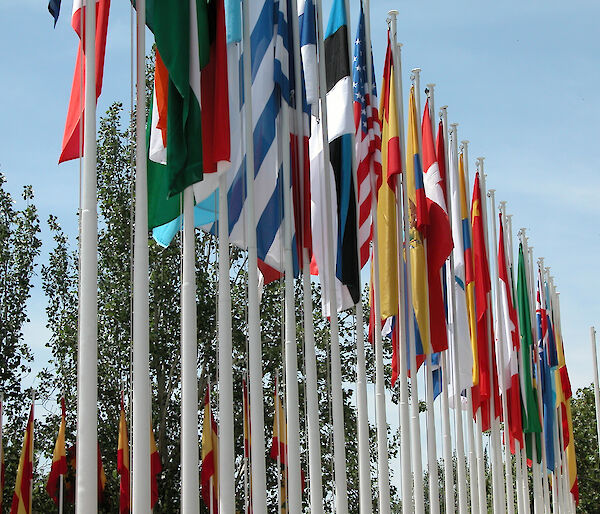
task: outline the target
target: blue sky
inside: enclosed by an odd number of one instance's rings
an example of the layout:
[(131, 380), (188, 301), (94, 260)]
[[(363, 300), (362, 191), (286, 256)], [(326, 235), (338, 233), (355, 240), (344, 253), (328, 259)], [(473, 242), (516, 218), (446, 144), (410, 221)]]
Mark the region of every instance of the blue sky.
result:
[[(399, 41), (403, 43), (403, 81), (407, 93), (410, 68), (422, 67), (422, 85), (434, 81), (436, 106), (448, 105), (449, 121), (459, 123), (459, 138), (470, 140), (470, 170), (474, 171), (474, 157), (485, 156), (489, 187), (497, 189), (497, 200), (506, 200), (516, 228), (526, 227), (537, 257), (544, 256), (561, 294), (563, 332), (572, 383), (575, 388), (589, 384), (593, 378), (590, 360), (589, 325), (600, 324), (600, 275), (596, 267), (600, 248), (600, 177), (591, 155), (599, 139), (600, 101), (596, 91), (600, 82), (600, 41), (597, 35), (600, 4), (592, 0), (571, 2), (545, 1), (489, 3), (471, 0), (416, 2), (372, 0), (371, 12), (376, 75), (380, 84), (386, 40), (386, 20), (388, 9), (400, 9), (398, 24)], [(74, 243), (76, 234), (79, 170), (77, 162), (57, 166), (78, 40), (70, 25), (71, 4), (65, 1), (56, 30), (42, 0), (6, 0), (0, 4), (0, 46), (3, 50), (0, 90), (0, 169), (7, 177), (9, 190), (16, 196), (24, 184), (33, 184), (43, 225), (43, 264), (52, 245), (45, 222), (50, 213), (56, 214)], [(130, 9), (127, 0), (113, 0), (109, 29), (104, 86), (98, 109), (100, 114), (116, 99), (130, 106)], [(44, 348), (48, 335), (38, 269), (25, 335), (36, 354), (36, 369), (43, 365), (48, 356)], [(352, 34), (356, 29), (358, 1), (351, 0)], [(324, 0), (327, 13), (331, 0)]]

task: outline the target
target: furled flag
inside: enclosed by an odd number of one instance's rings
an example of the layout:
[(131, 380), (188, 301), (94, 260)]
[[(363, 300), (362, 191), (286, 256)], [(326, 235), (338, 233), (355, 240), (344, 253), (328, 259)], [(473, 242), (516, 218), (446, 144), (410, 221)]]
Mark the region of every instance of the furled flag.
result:
[(498, 388), (497, 369), (492, 332), (493, 322), (491, 309), (488, 309), (488, 302), (491, 289), (491, 284), (486, 246), (485, 242), (482, 194), (480, 186), (479, 173), (475, 177), (471, 210), (471, 218), (473, 237), (473, 252), (477, 323), (477, 335), (479, 367), (479, 384), (473, 388), (473, 405), (474, 413), (481, 405), (482, 425), (482, 430), (487, 431), (490, 427), (491, 401), (494, 400), (494, 412), (496, 417), (501, 416), (501, 405)]
[(423, 167), (423, 178), (428, 214), (428, 223), (426, 231), (427, 249), (426, 247), (430, 328), (430, 341), (433, 352), (439, 352), (447, 349), (448, 345), (447, 338), (446, 313), (441, 276), (442, 269), (453, 248), (452, 234), (444, 194), (445, 185), (439, 170), (433, 136), (432, 123), (429, 112), (429, 99), (425, 105), (422, 121)]
[[(458, 158), (454, 141), (456, 133), (450, 133), (451, 143), (449, 147), (449, 175), (452, 222), (454, 273), (453, 279), (455, 283), (454, 293), (456, 337), (448, 347), (453, 360), (456, 353), (458, 364), (458, 377), (455, 377), (453, 366), (450, 366), (449, 383), (449, 399), (454, 406), (459, 404), (455, 396), (470, 387), (474, 384), (473, 348), (476, 348), (476, 337), (474, 307), (473, 301), (469, 310), (469, 299), (474, 300), (473, 264), (471, 250), (471, 238), (462, 154)], [(471, 319), (473, 323), (473, 331), (469, 328)]]
[(280, 504), (278, 511), (283, 514), (287, 512), (287, 485), (288, 473), (287, 469), (288, 461), (287, 428), (285, 413), (276, 382), (275, 387), (275, 394), (274, 401), (275, 411), (273, 419), (273, 431), (272, 444), (270, 452), (270, 457), (277, 462), (281, 469), (278, 469), (278, 473), (281, 473)]
[(162, 469), (161, 459), (155, 441), (154, 432), (151, 427), (150, 434), (150, 455), (151, 477), (151, 508), (154, 508), (158, 500), (158, 488), (157, 475), (161, 473)]
[[(522, 417), (523, 431), (525, 435), (525, 444), (528, 458), (532, 460), (533, 434), (537, 441), (537, 448), (539, 448), (541, 424), (536, 392), (534, 386), (532, 368), (534, 346), (530, 312), (529, 288), (526, 273), (526, 265), (524, 259), (522, 243), (520, 244), (518, 258), (517, 293), (517, 305), (521, 338), (521, 371), (520, 375), (522, 398)], [(537, 457), (538, 463), (541, 459), (541, 455), (538, 451)]]
[(5, 463), (4, 458), (3, 435), (3, 427), (2, 423), (3, 417), (3, 397), (4, 396), (0, 395), (0, 511), (2, 510), (3, 498), (4, 487), (5, 481)]
[(316, 27), (315, 8), (313, 0), (298, 0), (297, 5), (299, 20), (299, 27), (303, 74), (304, 74), (307, 104), (312, 105), (318, 103), (318, 70), (316, 49), (317, 45)]
[[(359, 226), (358, 238), (360, 247), (360, 268), (364, 267), (369, 257), (372, 228), (371, 216), (372, 200), (372, 188), (381, 177), (382, 167), (382, 148), (381, 123), (376, 105), (377, 97), (374, 73), (371, 73), (373, 83), (369, 92), (367, 65), (367, 51), (371, 53), (371, 48), (367, 49), (366, 40), (364, 14), (361, 2), (361, 8), (356, 40), (355, 40), (353, 64), (354, 120), (355, 128), (355, 150), (357, 166), (358, 198)], [(393, 116), (398, 117), (394, 109)]]
[[(212, 512), (218, 512), (218, 493), (219, 489), (218, 478), (218, 432), (216, 423), (213, 417), (210, 402), (209, 389), (207, 385), (204, 402), (204, 414), (202, 436), (201, 463), (201, 487), (202, 497), (205, 504)], [(212, 499), (212, 508), (211, 505), (211, 497)]]
[(118, 439), (117, 464), (117, 471), (120, 476), (120, 486), (119, 509), (119, 514), (126, 514), (130, 512), (131, 500), (130, 496), (131, 492), (130, 485), (130, 471), (129, 450), (128, 433), (123, 398), (122, 396), (120, 406), (120, 415)]
[(33, 476), (33, 449), (34, 427), (34, 404), (32, 403), (28, 420), (25, 431), (17, 472), (10, 514), (30, 514), (32, 511), (32, 501), (31, 492)]
[(520, 389), (518, 355), (520, 344), (517, 314), (513, 304), (511, 282), (509, 278), (506, 257), (503, 222), (501, 213), (499, 219), (498, 266), (498, 285), (496, 323), (497, 352), (501, 352), (503, 356), (504, 369), (502, 371), (504, 384), (504, 388), (501, 392), (506, 398), (508, 413), (503, 422), (508, 423), (510, 438), (510, 447), (514, 452), (514, 440), (518, 441), (521, 448), (523, 447), (523, 432), (521, 414), (521, 396)]
[[(326, 93), (330, 163), (323, 165), (322, 133), (321, 123), (313, 116), (310, 143), (311, 177), (311, 213), (314, 257), (322, 287), (322, 308), (325, 316), (329, 316), (329, 282), (327, 246), (325, 222), (329, 216), (333, 218), (333, 246), (335, 266), (337, 306), (339, 310), (350, 308), (360, 300), (359, 265), (357, 247), (356, 199), (352, 173), (352, 136), (355, 132), (352, 99), (352, 84), (349, 65), (347, 14), (343, 0), (333, 0), (324, 40), (327, 95)], [(329, 181), (330, 198), (326, 198), (326, 180)]]
[[(248, 469), (250, 465), (251, 443), (251, 431), (249, 409), (249, 404), (247, 384), (245, 379), (242, 379), (242, 392), (243, 414), (243, 425), (244, 447), (244, 466)], [(249, 484), (245, 484), (244, 498), (245, 504), (245, 514), (252, 514), (252, 478), (250, 473), (249, 475)]]
[(429, 313), (427, 285), (427, 274), (426, 257), (424, 244), (425, 230), (428, 223), (428, 215), (419, 148), (418, 133), (418, 117), (416, 108), (414, 86), (410, 89), (409, 104), (406, 165), (406, 182), (408, 197), (408, 212), (410, 227), (410, 265), (412, 296), (415, 325), (415, 331), (417, 354), (431, 353), (429, 334)]
[(440, 118), (436, 139), (436, 154), (441, 181), (439, 183), (444, 195), (445, 204), (448, 205), (447, 190), (447, 179), (448, 165), (446, 161), (445, 134), (444, 123)]
[(54, 27), (55, 27), (59, 17), (60, 10), (61, 4), (61, 0), (49, 0), (48, 6), (48, 10), (51, 15), (54, 19)]
[[(67, 449), (66, 453), (67, 457), (67, 473), (64, 485), (65, 499), (66, 502), (73, 504), (75, 503), (76, 473), (76, 444)], [(98, 496), (98, 500), (101, 504), (103, 501), (103, 495), (107, 480), (102, 461), (102, 458), (99, 445), (97, 446), (97, 475), (98, 479), (97, 484)]]
[(54, 450), (51, 467), (46, 486), (46, 490), (57, 506), (59, 503), (58, 489), (60, 477), (66, 475), (67, 471), (66, 451), (65, 442), (66, 420), (66, 413), (65, 398), (61, 396), (61, 420)]
[(241, 0), (225, 0), (225, 13), (226, 27), (227, 43), (233, 43), (240, 42), (242, 37), (241, 3)]
[(542, 397), (543, 419), (544, 424), (543, 428), (546, 450), (546, 462), (548, 471), (553, 471), (555, 462), (554, 453), (554, 429), (556, 405), (556, 399), (554, 379), (554, 374), (549, 362), (549, 328), (548, 324), (549, 318), (547, 312), (544, 294), (544, 286), (541, 274), (541, 270), (538, 270), (537, 292), (536, 301), (537, 341), (537, 345), (540, 375), (537, 386), (541, 388)]
[[(78, 158), (83, 155), (83, 137), (84, 103), (83, 95), (85, 87), (85, 64), (83, 44), (85, 4), (87, 0), (73, 0), (73, 11), (71, 24), (80, 39), (71, 92), (64, 135), (59, 163)], [(104, 61), (110, 4), (110, 0), (96, 0), (96, 31), (95, 48), (96, 102), (101, 93), (103, 79)]]
[(576, 504), (579, 504), (579, 494), (576, 459), (571, 408), (571, 400), (572, 394), (570, 382), (565, 360), (563, 342), (560, 323), (560, 316), (558, 316), (558, 322), (555, 326), (555, 330), (557, 354), (558, 368), (555, 372), (557, 387), (556, 386), (557, 402), (560, 413), (563, 437), (563, 447), (566, 453), (566, 468), (569, 484), (569, 490)]

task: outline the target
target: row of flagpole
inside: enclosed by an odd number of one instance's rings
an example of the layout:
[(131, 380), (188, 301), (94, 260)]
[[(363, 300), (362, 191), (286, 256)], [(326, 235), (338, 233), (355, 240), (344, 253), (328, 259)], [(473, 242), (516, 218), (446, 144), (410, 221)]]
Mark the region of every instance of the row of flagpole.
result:
[[(81, 262), (78, 380), (77, 511), (96, 512), (96, 471), (97, 324), (97, 244), (95, 120), (95, 52), (86, 52), (84, 167), (82, 182)], [(137, 148), (134, 262), (133, 385), (133, 512), (149, 512), (149, 451), (150, 413), (148, 348), (148, 255), (145, 148), (141, 143)], [(229, 259), (225, 187), (221, 187), (219, 230), (219, 413), (221, 421), (220, 486), (219, 503), (222, 512), (233, 512), (233, 402), (231, 364), (231, 320), (228, 269)], [(195, 265), (192, 191), (189, 187), (183, 195), (184, 233), (182, 300), (182, 447), (198, 447), (197, 418), (198, 401), (195, 302)], [(405, 512), (424, 513), (422, 459), (414, 326), (400, 315), (401, 334), (410, 342), (411, 401), (409, 406), (406, 353), (400, 352), (400, 395), (402, 492)], [(248, 265), (248, 285), (250, 416), (254, 434), (252, 450), (253, 511), (266, 513), (266, 483), (260, 325), (257, 269)], [(301, 511), (298, 399), (297, 362), (291, 259), (291, 229), (289, 187), (285, 186), (285, 254), (286, 271), (285, 356), (290, 477), (288, 489), (290, 513)], [(336, 513), (348, 512), (341, 370), (335, 283), (332, 218), (328, 210), (329, 295), (331, 319), (331, 347), (335, 493)], [(356, 304), (357, 332), (357, 396), (359, 431), (360, 502), (363, 513), (371, 509), (366, 381), (365, 350), (362, 338), (362, 303)], [(390, 503), (387, 434), (381, 331), (375, 330), (377, 457), (380, 512), (389, 512)], [(307, 330), (306, 353), (311, 508), (317, 513), (322, 506), (314, 345)], [(480, 413), (475, 442), (471, 420), (467, 421), (472, 504), (486, 504)], [(431, 355), (426, 356), (426, 398), (428, 417), (428, 468), (430, 479), (430, 509), (439, 512), (433, 404)], [(198, 453), (182, 451), (182, 509), (186, 512), (198, 512)], [(495, 512), (501, 512), (505, 503), (501, 474), (500, 437), (492, 400), (492, 439), (491, 454)], [(462, 411), (456, 406), (455, 425), (460, 512), (466, 512), (466, 475)], [(397, 96), (399, 100), (398, 118), (403, 157), (405, 155), (400, 50), (396, 40), (396, 12), (390, 12)], [(247, 211), (248, 263), (256, 262), (256, 223), (253, 202), (253, 168), (247, 166), (248, 207)], [(145, 84), (145, 0), (137, 0), (137, 84)], [(329, 162), (329, 149), (324, 59), (319, 59), (320, 95), (324, 162)], [(399, 241), (409, 242), (407, 187), (402, 176), (398, 177), (397, 207), (404, 221), (398, 225)], [(534, 465), (534, 495), (536, 512), (549, 511), (549, 496), (544, 463), (544, 478)], [(399, 297), (411, 305), (411, 278), (410, 252), (406, 252), (406, 262), (399, 261)], [(246, 94), (245, 142), (247, 162), (253, 162), (252, 97)], [(137, 87), (137, 141), (145, 141), (145, 87)], [(86, 3), (86, 48), (95, 48), (95, 2)], [(305, 259), (304, 287), (305, 327), (312, 326), (312, 309), (307, 264)], [(443, 418), (446, 487), (451, 486), (449, 460), (449, 417)], [(244, 55), (250, 55), (249, 3), (243, 1)], [(508, 506), (512, 506), (511, 456), (507, 450), (505, 460)], [(323, 56), (323, 15), (321, 1), (317, 0), (319, 54)], [(421, 112), (419, 69), (412, 70), (417, 114)], [(457, 355), (442, 354), (442, 366), (458, 373)], [(244, 59), (244, 90), (251, 91), (251, 59)], [(373, 211), (375, 283), (379, 285), (377, 260), (376, 215)], [(533, 304), (534, 293), (532, 252), (527, 248), (530, 263), (528, 272)], [(288, 130), (290, 114), (284, 106), (281, 120), (283, 134)], [(457, 134), (455, 125), (449, 133), (456, 156)], [(433, 123), (433, 88), (430, 84), (430, 117)], [(477, 160), (485, 191), (483, 159)], [(454, 285), (452, 264), (450, 260), (450, 288)], [(463, 142), (463, 156), (467, 165), (467, 143)], [(460, 403), (460, 391), (455, 390), (454, 401)], [(291, 17), (297, 35), (295, 9)], [(371, 76), (369, 44), (367, 72)], [(375, 313), (378, 321), (378, 301), (375, 293)], [(289, 153), (283, 159), (289, 171)], [(493, 191), (489, 192), (495, 214)], [(368, 21), (369, 3), (364, 2)], [(443, 417), (450, 414), (444, 405)], [(545, 462), (545, 450), (542, 444), (542, 458)], [(367, 20), (367, 38), (371, 26)]]

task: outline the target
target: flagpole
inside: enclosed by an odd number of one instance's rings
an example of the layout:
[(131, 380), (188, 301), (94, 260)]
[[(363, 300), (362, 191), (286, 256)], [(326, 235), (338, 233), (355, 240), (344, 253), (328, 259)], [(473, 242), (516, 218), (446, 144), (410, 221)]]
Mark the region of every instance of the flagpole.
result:
[[(456, 305), (456, 287), (454, 255), (451, 251), (449, 259), (449, 275), (448, 282), (449, 286), (450, 312), (452, 321), (450, 334), (454, 348), (446, 353), (450, 360), (454, 377), (454, 409), (456, 440), (457, 474), (458, 496), (459, 514), (466, 514), (468, 506), (466, 486), (467, 481), (465, 463), (464, 435), (461, 392), (459, 381), (459, 357), (456, 345), (458, 339)], [(458, 158), (457, 135), (457, 124), (452, 124), (449, 130), (454, 159)], [(447, 108), (443, 107), (442, 112), (444, 127), (447, 127)], [(452, 201), (447, 204), (449, 219), (452, 220)], [(449, 182), (447, 179), (446, 184), (447, 198), (450, 198)], [(453, 168), (458, 171), (458, 163), (454, 163)], [(450, 176), (452, 181), (457, 180), (456, 176)], [(454, 498), (454, 492), (452, 487), (452, 501)], [(451, 474), (454, 471), (450, 467)]]
[[(470, 443), (470, 463), (469, 461), (471, 483), (472, 485), (471, 492), (472, 512), (477, 512), (487, 510), (487, 499), (485, 473), (485, 465), (483, 451), (483, 440), (481, 416), (481, 409), (480, 406), (475, 414), (475, 431), (473, 425), (472, 419), (468, 425)], [(464, 139), (461, 143), (463, 157), (466, 192), (470, 192), (468, 148), (469, 141)], [(473, 417), (472, 389), (470, 387), (467, 392), (467, 409), (469, 416)], [(476, 495), (473, 490), (476, 485), (477, 491)], [(473, 479), (475, 470), (476, 472), (476, 480)], [(476, 504), (473, 503), (476, 497)]]
[[(512, 465), (512, 461), (509, 441), (511, 439), (509, 426), (507, 393), (508, 387), (506, 383), (505, 370), (507, 364), (504, 359), (504, 352), (502, 348), (497, 349), (499, 373), (499, 383), (502, 395), (501, 398), (504, 417), (504, 440), (505, 470), (505, 479), (507, 506), (506, 514), (514, 514), (514, 495)], [(499, 293), (501, 287), (500, 280), (500, 274), (498, 256), (498, 252), (495, 250), (496, 274), (496, 319), (499, 319), (500, 304)], [(491, 202), (491, 210), (492, 214), (496, 214), (495, 189), (491, 189), (487, 192)], [(500, 242), (498, 238), (495, 220), (492, 216), (492, 234), (494, 245), (499, 246)], [(511, 294), (508, 290), (506, 294)], [(509, 344), (506, 340), (504, 344)], [(498, 333), (495, 338), (498, 339)]]
[[(426, 367), (425, 371), (426, 387), (426, 403), (427, 449), (428, 463), (429, 485), (429, 506), (431, 514), (438, 514), (440, 509), (436, 438), (434, 407), (432, 360), (433, 343), (431, 339), (431, 328), (429, 322), (429, 349), (425, 351)], [(422, 152), (422, 121), (419, 125), (419, 151)], [(416, 96), (417, 113), (421, 117), (420, 100), (420, 92)], [(427, 97), (430, 101), (430, 109), (433, 98), (433, 90), (429, 89), (426, 93)], [(419, 73), (416, 73), (415, 81), (417, 92), (419, 83)], [(427, 240), (424, 240), (425, 255), (427, 255)], [(427, 286), (427, 292), (428, 306), (429, 304), (429, 286)], [(433, 132), (433, 121), (430, 114), (430, 119)], [(433, 88), (435, 84), (430, 84), (427, 86)]]
[[(59, 514), (63, 514), (64, 484), (64, 475), (61, 473), (59, 476)], [(1, 427), (2, 423), (2, 397), (0, 394), (0, 447), (2, 447), (2, 431)], [(64, 400), (64, 393), (65, 392), (61, 391), (61, 424), (62, 422), (62, 403)], [(2, 457), (0, 454), (0, 467), (2, 464)], [(0, 495), (3, 493), (0, 489)]]
[[(364, 314), (361, 296), (356, 308), (356, 329), (357, 357), (356, 380), (358, 448), (359, 458), (359, 500), (361, 513), (370, 514), (372, 510), (372, 502), (370, 466), (369, 429), (367, 397), (366, 357), (364, 339)], [(381, 332), (378, 321), (376, 321), (375, 334), (375, 342), (377, 418), (378, 472), (379, 501), (380, 512), (390, 512), (389, 459), (387, 440), (387, 426), (385, 404), (385, 380), (383, 366)], [(371, 99), (373, 92), (372, 59), (370, 13), (370, 0), (362, 0), (365, 19), (365, 37), (367, 76), (367, 88)], [(371, 179), (372, 201), (371, 213), (374, 257), (377, 251), (377, 218), (376, 193)], [(358, 196), (359, 192), (355, 152), (353, 153), (352, 166), (358, 212)], [(357, 247), (358, 261), (360, 267), (360, 242), (357, 237)], [(375, 301), (376, 320), (379, 320), (377, 310), (381, 304)], [(357, 235), (359, 232), (359, 218), (357, 214)], [(379, 282), (376, 280), (375, 293), (379, 287)], [(349, 4), (346, 0), (346, 10), (349, 14)], [(375, 269), (378, 275), (378, 264), (375, 262)], [(348, 30), (349, 46), (351, 35)], [(350, 70), (354, 66), (351, 59)]]
[[(327, 208), (326, 213), (327, 265), (329, 296), (331, 367), (331, 384), (333, 431), (333, 454), (335, 493), (335, 508), (337, 514), (347, 514), (348, 510), (344, 423), (344, 410), (338, 324), (335, 260), (333, 249), (333, 222), (331, 209)], [(322, 141), (323, 147), (323, 170), (326, 175), (324, 182), (326, 199), (330, 199), (332, 192), (329, 177), (330, 159), (327, 118), (327, 112), (325, 56), (323, 33), (323, 19), (322, 0), (316, 0), (318, 49), (319, 93), (321, 104)]]
[[(145, 36), (146, 0), (138, 0), (136, 7), (137, 26), (136, 31), (136, 116), (136, 163), (135, 186), (136, 199), (135, 204), (134, 257), (133, 268), (133, 382), (132, 451), (133, 455), (132, 470), (132, 500), (131, 505), (133, 514), (147, 514), (150, 510), (151, 497), (150, 476), (150, 430), (151, 406), (149, 368), (149, 277), (147, 175), (146, 132), (145, 128), (146, 116)], [(94, 485), (94, 503), (97, 503)]]
[[(412, 297), (410, 272), (405, 274), (406, 267), (410, 261), (409, 252), (405, 252), (406, 259), (398, 258), (398, 288), (399, 310), (398, 314), (400, 331), (398, 339), (399, 345), (399, 409), (400, 441), (402, 508), (404, 514), (412, 514), (413, 510), (412, 491), (411, 446), (410, 415), (408, 385), (408, 368), (406, 344), (414, 338), (414, 326), (410, 322), (406, 327), (406, 304), (412, 305)], [(403, 101), (401, 44), (397, 42), (397, 10), (389, 10), (392, 46), (392, 51), (394, 63), (396, 96), (398, 111), (398, 121), (401, 155), (405, 160), (405, 134)], [(406, 202), (406, 188), (403, 182), (406, 174), (402, 173), (396, 176), (396, 200), (397, 220), (396, 225), (399, 250), (398, 254), (402, 256), (403, 241), (409, 241)]]
[(85, 64), (84, 104), (85, 108), (83, 156), (83, 172), (81, 178), (81, 227), (79, 293), (78, 389), (77, 400), (77, 451), (78, 472), (76, 476), (76, 509), (78, 513), (93, 514), (97, 512), (97, 376), (97, 277), (98, 259), (97, 255), (98, 233), (97, 210), (96, 94), (96, 2), (87, 2), (84, 10)]
[[(290, 133), (289, 106), (282, 98), (281, 107), (281, 130), (280, 141), (283, 152), (284, 242), (284, 311), (285, 329), (284, 333), (285, 345), (285, 356), (287, 435), (288, 466), (289, 480), (287, 492), (289, 499), (288, 509), (291, 514), (300, 514), (302, 507), (302, 500), (300, 466), (300, 432), (299, 411), (298, 374), (295, 309), (294, 278), (292, 247), (293, 230), (291, 188), (291, 176), (289, 135)], [(297, 16), (295, 11), (292, 16)]]
[[(490, 409), (491, 443), (490, 451), (491, 455), (493, 495), (494, 513), (502, 513), (505, 509), (505, 499), (500, 470), (501, 462), (499, 451), (501, 444), (499, 434), (499, 425), (496, 420), (495, 403), (494, 364), (492, 356), (493, 354), (494, 344), (490, 316), (487, 316), (487, 322), (488, 344), (488, 362), (490, 373)], [(484, 158), (480, 156), (477, 160), (480, 174), (481, 188), (483, 192), (481, 196), (484, 205), (481, 211), (485, 235), (484, 240), (487, 252), (489, 263), (489, 254), (487, 212), (486, 176), (484, 172)], [(492, 308), (491, 293), (487, 293), (487, 308), (491, 316)]]
[[(414, 337), (410, 337), (410, 347), (411, 391), (411, 412), (412, 416), (411, 431), (411, 440), (413, 447), (411, 452), (414, 484), (415, 514), (424, 514), (424, 486), (423, 481), (421, 443), (417, 378), (418, 372), (416, 361), (416, 341)], [(415, 67), (411, 72), (411, 80), (413, 80), (415, 87), (415, 99), (417, 116), (418, 119), (420, 113), (420, 92), (419, 75), (421, 70)], [(410, 242), (410, 233), (407, 224), (409, 220), (407, 211), (405, 211), (405, 231), (408, 236), (407, 241)], [(407, 261), (408, 271), (407, 275), (411, 277), (410, 256), (410, 251), (407, 251)], [(418, 138), (418, 151), (421, 152), (421, 130), (417, 130)], [(404, 203), (406, 210), (408, 205), (408, 197), (406, 196)], [(417, 122), (420, 128), (419, 119)]]
[[(31, 461), (32, 467), (32, 478), (29, 485), (29, 503), (28, 507), (30, 512), (32, 512), (33, 490), (33, 470), (35, 470), (35, 465), (34, 458), (35, 454), (34, 449), (35, 449), (34, 445), (35, 439), (34, 435), (35, 433), (35, 406), (34, 408), (35, 402), (36, 390), (34, 387), (32, 390), (32, 405), (31, 410), (32, 416), (31, 439), (31, 451), (32, 457)], [(1, 490), (0, 493), (4, 493)]]

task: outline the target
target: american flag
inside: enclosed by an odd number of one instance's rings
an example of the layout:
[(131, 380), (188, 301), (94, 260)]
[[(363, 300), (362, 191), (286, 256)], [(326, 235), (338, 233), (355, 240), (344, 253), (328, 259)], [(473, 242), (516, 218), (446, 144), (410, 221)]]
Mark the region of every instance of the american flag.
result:
[(381, 156), (381, 123), (379, 119), (377, 104), (377, 94), (373, 66), (372, 70), (372, 86), (370, 94), (368, 88), (364, 15), (361, 7), (359, 23), (354, 47), (353, 68), (354, 113), (355, 129), (355, 148), (357, 167), (359, 223), (358, 239), (360, 247), (360, 268), (365, 265), (369, 257), (369, 249), (372, 236), (371, 206), (372, 198), (372, 182), (377, 183), (381, 176), (382, 171)]

